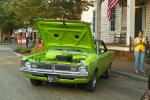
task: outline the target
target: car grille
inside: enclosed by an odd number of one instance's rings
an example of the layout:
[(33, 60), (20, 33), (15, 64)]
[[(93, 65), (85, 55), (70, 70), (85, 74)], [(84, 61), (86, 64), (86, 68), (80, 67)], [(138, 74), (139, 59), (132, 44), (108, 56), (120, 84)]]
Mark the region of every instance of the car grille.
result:
[(55, 65), (55, 70), (66, 71), (70, 71), (71, 70), (71, 66), (59, 65)]
[[(76, 70), (73, 71), (77, 71), (77, 67), (76, 66), (68, 65), (59, 65), (55, 64), (57, 65), (47, 64), (42, 64), (44, 63), (40, 64), (37, 64), (36, 70), (37, 69), (41, 69), (52, 70), (65, 71), (71, 71), (71, 68), (75, 68)], [(31, 67), (34, 68), (36, 67)]]
[(45, 69), (52, 70), (52, 65), (48, 64), (40, 64), (36, 67), (40, 69)]

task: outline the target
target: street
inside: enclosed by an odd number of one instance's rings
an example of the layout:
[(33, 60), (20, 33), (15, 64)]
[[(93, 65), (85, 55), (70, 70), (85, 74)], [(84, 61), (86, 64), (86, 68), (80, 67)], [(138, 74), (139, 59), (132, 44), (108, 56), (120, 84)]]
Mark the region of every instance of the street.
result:
[(0, 100), (140, 100), (140, 99), (146, 90), (147, 89), (147, 85), (146, 83), (133, 80), (126, 77), (120, 76), (113, 74), (111, 78), (107, 80), (108, 79), (100, 79), (97, 85), (97, 87), (96, 91), (92, 93), (86, 91), (82, 88), (77, 88), (73, 86), (60, 86), (52, 84), (45, 84), (41, 86), (37, 87), (31, 85), (29, 79), (25, 78), (19, 69), (20, 63), (20, 58), (18, 57), (14, 54), (8, 51), (0, 51)]

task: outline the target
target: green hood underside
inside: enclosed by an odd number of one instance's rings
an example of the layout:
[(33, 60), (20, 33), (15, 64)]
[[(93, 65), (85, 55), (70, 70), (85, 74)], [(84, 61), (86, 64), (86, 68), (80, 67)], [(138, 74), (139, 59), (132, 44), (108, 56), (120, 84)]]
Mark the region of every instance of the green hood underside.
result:
[(92, 33), (90, 28), (90, 24), (89, 23), (74, 21), (70, 21), (52, 20), (38, 20), (37, 19), (36, 24), (41, 35), (41, 37), (45, 44), (45, 46), (47, 50), (56, 49), (65, 49), (78, 50), (86, 52), (94, 53), (96, 52), (94, 46), (93, 38), (92, 37)]

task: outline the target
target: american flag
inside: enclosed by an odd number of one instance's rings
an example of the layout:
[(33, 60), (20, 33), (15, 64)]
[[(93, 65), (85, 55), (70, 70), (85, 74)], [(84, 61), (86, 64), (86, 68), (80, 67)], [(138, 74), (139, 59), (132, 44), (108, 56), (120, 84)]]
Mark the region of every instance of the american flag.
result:
[(112, 11), (116, 6), (119, 2), (119, 0), (108, 0), (108, 20), (110, 21), (112, 16), (111, 15)]

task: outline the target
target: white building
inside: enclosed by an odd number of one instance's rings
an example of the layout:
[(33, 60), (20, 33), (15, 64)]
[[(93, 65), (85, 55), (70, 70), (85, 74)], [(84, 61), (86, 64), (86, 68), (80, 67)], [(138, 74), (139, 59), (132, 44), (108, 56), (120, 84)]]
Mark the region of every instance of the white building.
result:
[[(112, 20), (109, 22), (107, 18), (108, 2), (108, 0), (106, 0), (100, 5), (98, 4), (98, 0), (96, 0), (95, 7), (95, 8), (89, 8), (91, 9), (87, 12), (84, 12), (82, 18), (82, 20), (90, 22), (94, 25), (95, 25), (94, 20), (94, 16), (95, 16), (94, 12), (96, 12), (96, 34), (95, 32), (96, 38), (99, 38), (103, 40), (107, 43), (114, 43), (114, 38), (117, 37), (115, 34), (119, 35), (124, 34), (126, 44), (129, 45), (130, 39), (131, 36), (132, 38), (136, 37), (139, 30), (143, 30), (144, 31), (144, 35), (149, 37), (150, 39), (150, 0), (119, 0), (121, 1), (113, 11), (112, 16)], [(96, 10), (94, 9), (96, 8)]]

